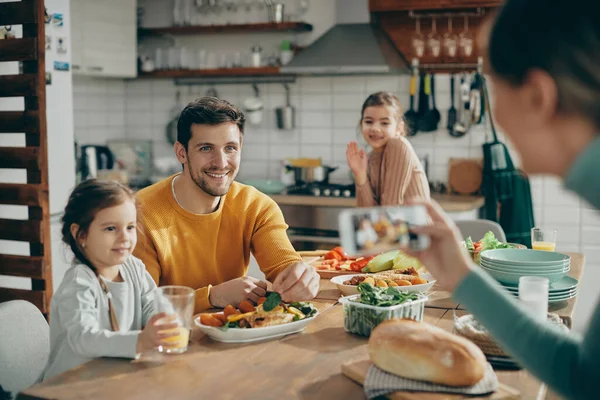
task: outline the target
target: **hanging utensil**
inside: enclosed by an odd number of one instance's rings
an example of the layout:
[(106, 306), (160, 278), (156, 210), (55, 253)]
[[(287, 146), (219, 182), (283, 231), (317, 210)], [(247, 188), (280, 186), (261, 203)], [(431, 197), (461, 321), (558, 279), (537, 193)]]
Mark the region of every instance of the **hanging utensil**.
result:
[(475, 73), (473, 81), (471, 85), (470, 96), (471, 124), (480, 124), (483, 119), (484, 114), (485, 110), (485, 106), (484, 99), (482, 95), (483, 79), (479, 73)]
[(419, 111), (423, 111), (419, 120), (418, 126), (420, 131), (425, 132), (431, 132), (436, 130), (438, 122), (436, 112), (432, 109), (429, 108), (431, 89), (431, 74), (424, 75), (423, 96), (423, 102), (420, 98), (420, 106), (423, 105), (422, 110), (420, 107)]
[(451, 105), (448, 111), (447, 124), (447, 128), (451, 136), (455, 136), (454, 133), (454, 125), (456, 124), (457, 116), (457, 111), (454, 105), (454, 100), (455, 78), (454, 74), (451, 74), (450, 81), (450, 91)]
[(417, 134), (417, 130), (418, 114), (414, 108), (414, 99), (416, 92), (416, 84), (417, 76), (415, 71), (411, 77), (409, 94), (410, 92), (410, 106), (409, 110), (405, 112), (404, 116), (406, 127), (406, 132), (408, 136), (413, 136)]
[(289, 86), (286, 84), (284, 84), (286, 95), (286, 103), (284, 107), (279, 107), (275, 109), (276, 113), (277, 125), (278, 129), (283, 130), (293, 130), (295, 126), (295, 109), (290, 103), (290, 95)]
[(435, 76), (433, 73), (430, 77), (431, 94), (432, 104), (432, 115), (435, 115), (436, 119), (436, 130), (441, 118), (441, 114), (439, 110), (437, 109), (435, 99)]
[(180, 113), (183, 108), (181, 104), (181, 94), (179, 90), (177, 90), (176, 95), (175, 104), (169, 112), (169, 121), (166, 126), (166, 137), (170, 144), (174, 144), (177, 140), (177, 125)]
[(461, 137), (465, 135), (468, 131), (471, 125), (470, 95), (470, 83), (467, 75), (463, 75), (461, 78), (460, 92), (459, 103), (459, 110), (458, 120), (454, 127), (454, 132), (453, 136), (457, 137)]

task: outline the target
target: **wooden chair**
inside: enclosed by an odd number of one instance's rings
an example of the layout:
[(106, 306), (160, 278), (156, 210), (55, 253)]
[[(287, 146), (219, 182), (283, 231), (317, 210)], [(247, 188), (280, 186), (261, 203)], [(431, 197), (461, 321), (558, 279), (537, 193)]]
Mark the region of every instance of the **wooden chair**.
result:
[[(0, 75), (0, 98), (11, 98), (20, 97), (24, 99), (24, 111), (0, 111), (0, 168), (5, 168), (26, 170), (27, 176), (26, 183), (0, 183), (0, 205), (20, 205), (28, 207), (28, 220), (0, 218), (0, 239), (25, 242), (29, 243), (29, 255), (0, 254), (0, 275), (5, 275), (32, 278), (32, 290), (0, 288), (0, 302), (23, 299), (33, 303), (44, 314), (48, 313), (52, 292), (51, 263), (50, 222), (48, 198), (48, 176), (46, 114), (44, 0), (23, 0), (14, 2), (0, 2), (0, 26), (11, 25), (22, 25), (22, 38), (0, 40), (0, 62), (22, 62), (22, 73), (11, 75)], [(25, 147), (10, 147), (2, 146), (2, 134), (21, 133), (25, 136)]]
[(482, 219), (478, 219), (474, 220), (465, 220), (455, 221), (455, 222), (459, 229), (464, 240), (471, 235), (472, 241), (479, 241), (488, 231), (492, 231), (497, 239), (501, 242), (506, 242), (506, 237), (505, 233), (500, 225), (493, 221)]

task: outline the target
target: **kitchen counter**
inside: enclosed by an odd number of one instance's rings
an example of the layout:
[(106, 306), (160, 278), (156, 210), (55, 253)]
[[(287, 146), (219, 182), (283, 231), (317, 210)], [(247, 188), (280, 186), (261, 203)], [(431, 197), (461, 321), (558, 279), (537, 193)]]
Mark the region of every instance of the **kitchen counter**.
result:
[[(356, 198), (332, 197), (319, 197), (295, 195), (271, 195), (269, 196), (280, 205), (316, 206), (327, 207), (356, 207)], [(480, 196), (464, 196), (444, 194), (432, 194), (432, 199), (436, 200), (446, 212), (464, 212), (476, 210), (480, 208), (484, 205), (484, 198)]]

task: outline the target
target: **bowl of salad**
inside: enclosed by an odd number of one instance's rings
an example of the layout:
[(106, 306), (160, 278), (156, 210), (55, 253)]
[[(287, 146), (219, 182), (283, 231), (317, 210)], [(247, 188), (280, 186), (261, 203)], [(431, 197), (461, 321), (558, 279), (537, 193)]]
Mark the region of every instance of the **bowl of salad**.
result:
[(403, 291), (401, 287), (377, 287), (367, 283), (362, 283), (357, 286), (359, 294), (340, 298), (339, 301), (343, 306), (344, 317), (344, 326), (346, 331), (352, 333), (363, 336), (370, 336), (371, 331), (382, 322), (386, 320), (400, 318), (409, 318), (419, 322), (423, 321), (424, 311), (424, 306), (428, 298), (425, 294), (418, 292), (411, 292)]
[(464, 245), (469, 252), (472, 258), (475, 263), (479, 264), (479, 256), (482, 251), (496, 249), (504, 249), (509, 248), (526, 249), (527, 247), (521, 244), (513, 243), (504, 243), (499, 241), (491, 231), (488, 231), (481, 240), (474, 242), (470, 236), (464, 241)]

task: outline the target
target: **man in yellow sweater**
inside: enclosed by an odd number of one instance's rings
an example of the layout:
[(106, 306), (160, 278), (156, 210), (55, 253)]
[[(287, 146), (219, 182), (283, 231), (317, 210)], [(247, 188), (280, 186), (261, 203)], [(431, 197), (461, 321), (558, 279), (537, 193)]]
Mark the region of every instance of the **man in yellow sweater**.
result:
[(289, 241), (286, 233), (287, 227), (280, 209), (274, 201), (254, 188), (234, 181), (239, 169), (245, 119), (243, 113), (226, 101), (206, 96), (185, 106), (178, 120), (175, 154), (183, 166), (183, 172), (165, 179), (139, 192), (141, 229), (134, 254), (141, 259), (158, 285), (184, 285), (196, 289), (195, 313), (214, 307), (224, 307), (229, 304), (236, 305), (247, 299), (255, 302), (266, 293), (267, 282), (245, 276), (252, 251), (261, 269), (284, 301), (300, 301), (315, 298), (319, 288), (319, 277), (314, 268), (304, 263)]

